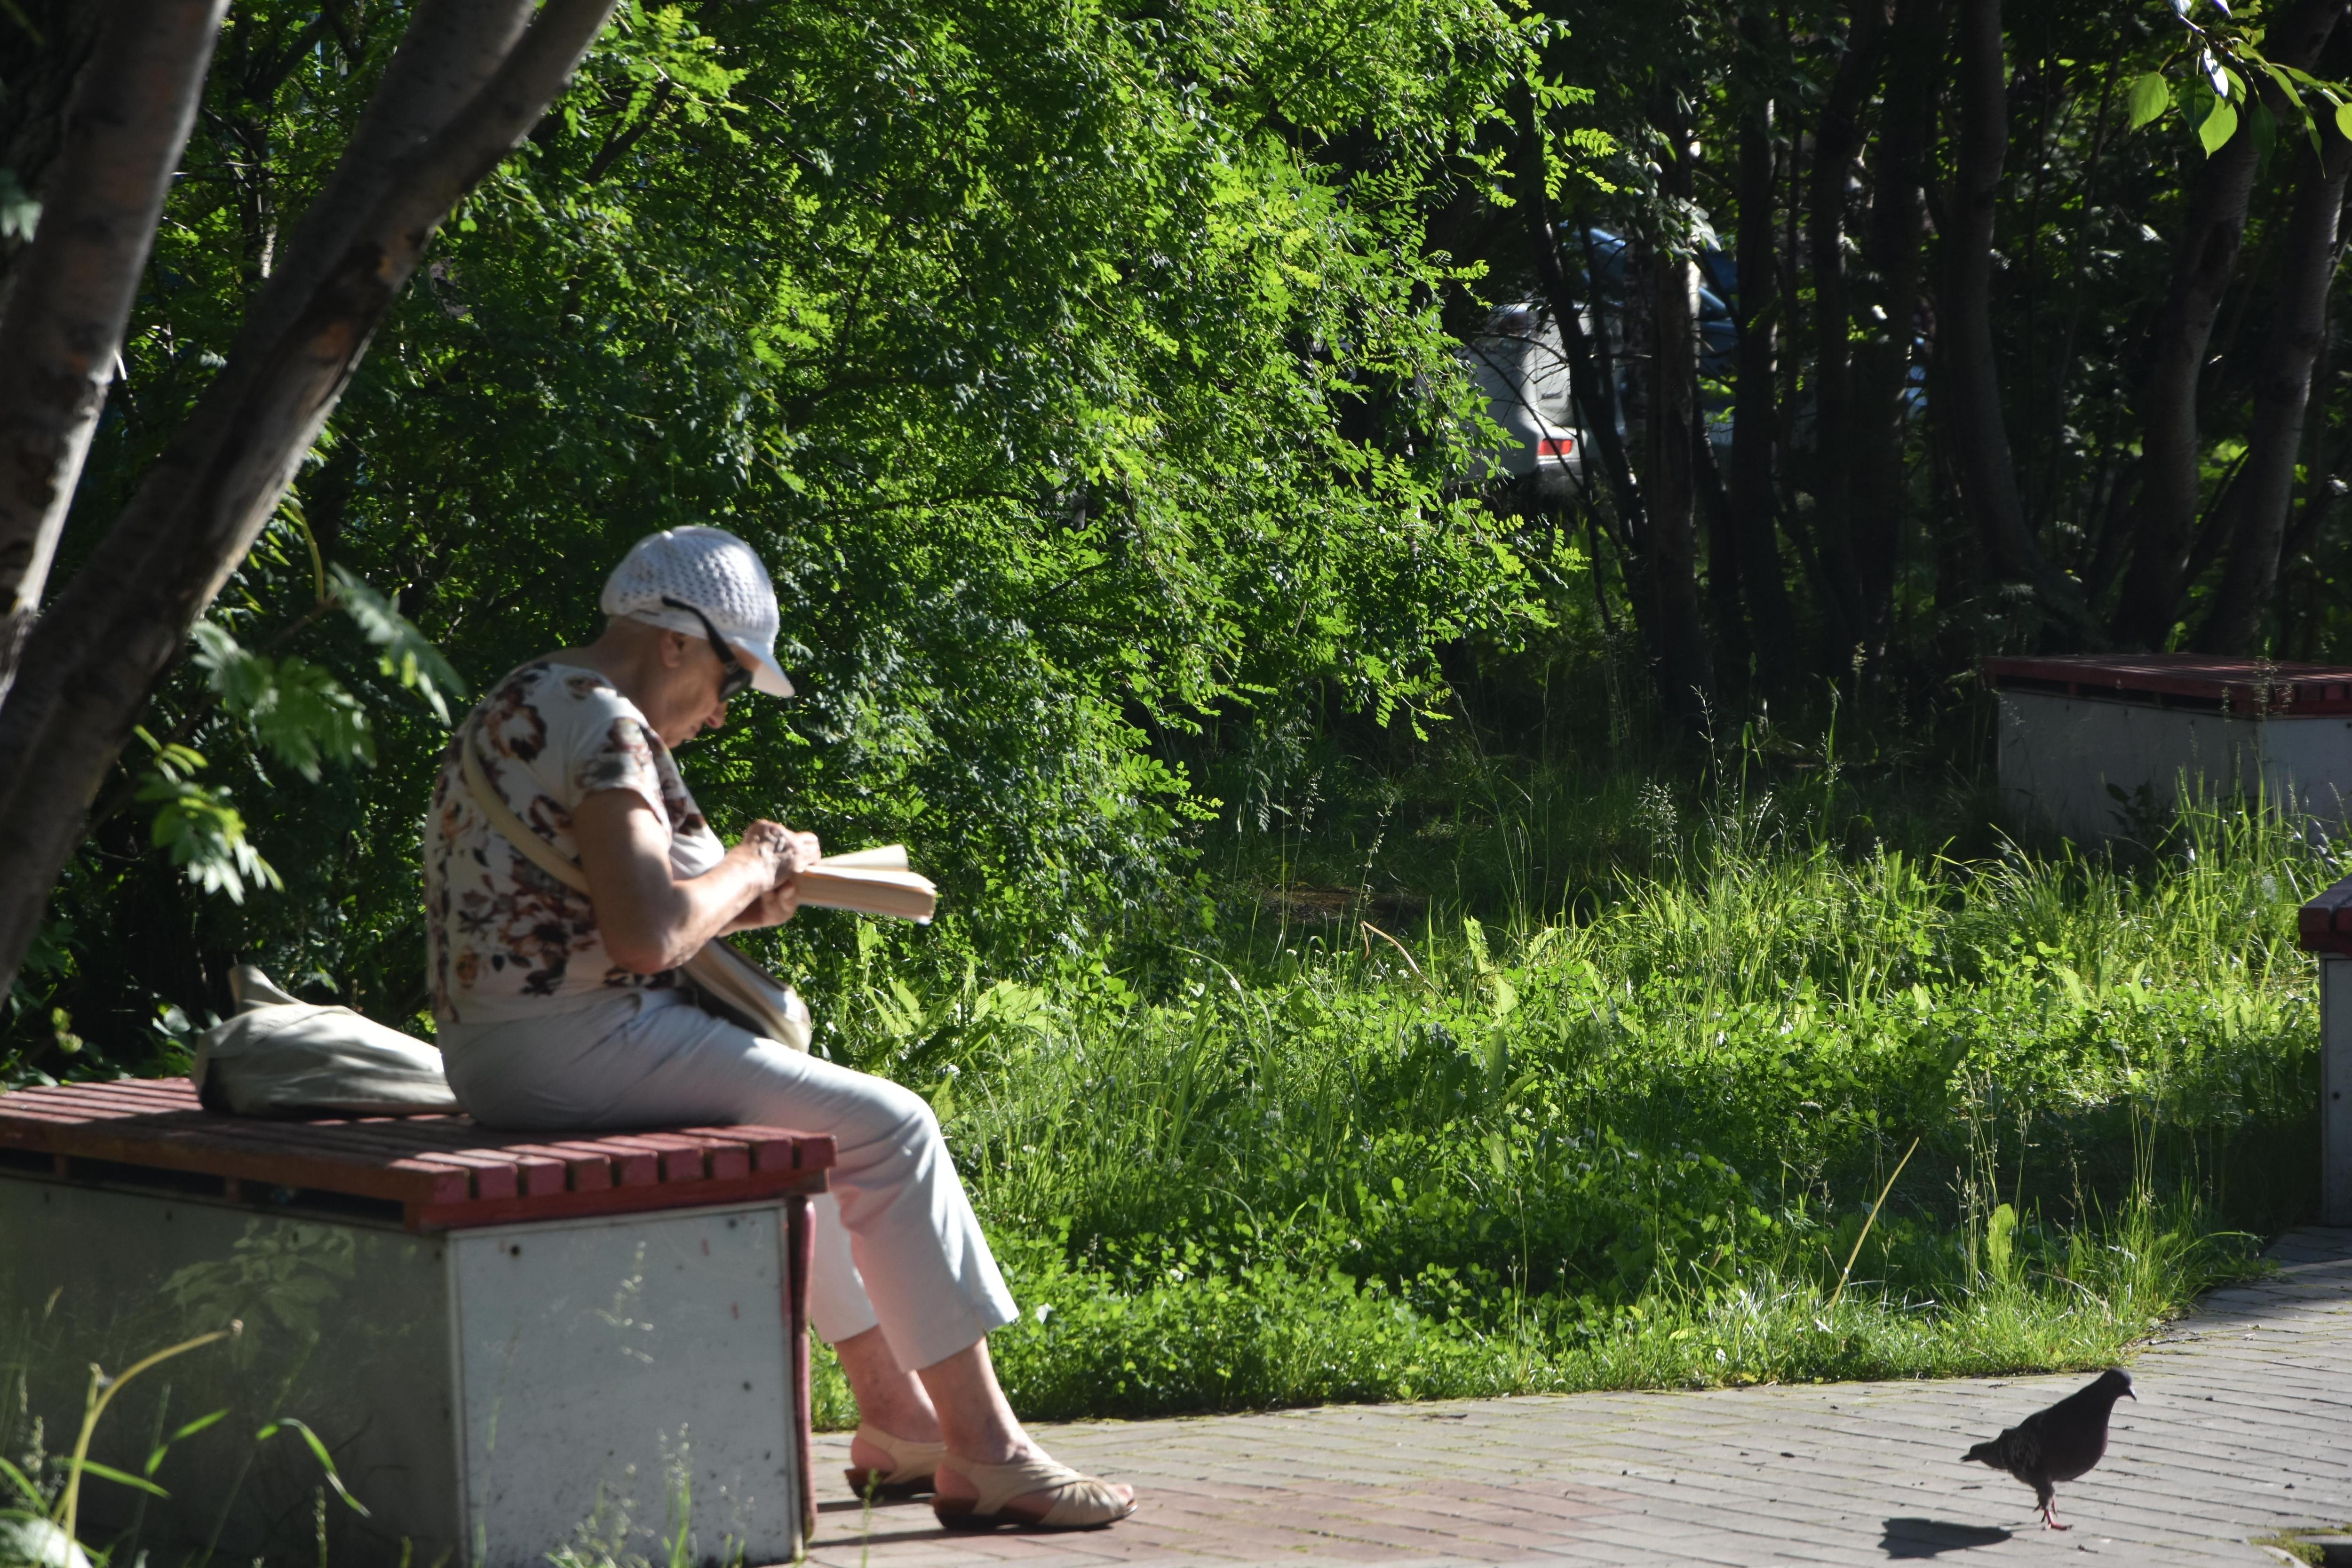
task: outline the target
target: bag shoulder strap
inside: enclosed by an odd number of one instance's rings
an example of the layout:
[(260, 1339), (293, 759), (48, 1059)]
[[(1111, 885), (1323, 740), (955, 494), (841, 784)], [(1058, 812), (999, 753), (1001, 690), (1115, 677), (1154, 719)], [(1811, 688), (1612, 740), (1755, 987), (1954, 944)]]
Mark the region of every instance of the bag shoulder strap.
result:
[(493, 829), (542, 870), (573, 890), (585, 893), (589, 890), (587, 877), (578, 863), (565, 857), (515, 814), (487, 776), (477, 752), (477, 723), (470, 719), (457, 737), (463, 783), (475, 804), (487, 816)]

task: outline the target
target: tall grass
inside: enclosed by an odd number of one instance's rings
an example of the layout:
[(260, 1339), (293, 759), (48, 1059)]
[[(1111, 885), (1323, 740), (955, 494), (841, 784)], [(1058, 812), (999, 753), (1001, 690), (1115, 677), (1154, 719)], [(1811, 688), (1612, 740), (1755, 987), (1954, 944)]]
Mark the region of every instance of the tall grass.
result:
[[(2248, 1268), (2252, 1235), (2296, 1217), (2315, 1181), (2315, 979), (2293, 941), (2294, 906), (2337, 874), (2330, 856), (2249, 807), (2190, 809), (2163, 844), (2099, 859), (1995, 845), (1979, 857), (1896, 848), (1824, 809), (1819, 779), (1793, 799), (1727, 787), (1709, 806), (1637, 785), (1572, 829), (1639, 857), (1546, 887), (1533, 847), (1546, 828), (1521, 816), (1519, 861), (1481, 918), (1442, 898), (1410, 929), (1390, 931), (1368, 873), (1320, 922), (1276, 912), (1149, 973), (1073, 969), (1043, 984), (963, 979), (929, 995), (876, 975), (835, 1037), (837, 1052), (929, 1094), (1028, 1313), (994, 1342), (1015, 1401), (1033, 1415), (1114, 1414), (1549, 1389), (2065, 1368), (2105, 1362), (2211, 1281)], [(1864, 1216), (1912, 1141), (1920, 1144), (1865, 1240)], [(1507, 859), (1514, 828), (1504, 813), (1486, 842)], [(1279, 875), (1296, 879), (1310, 857), (1286, 843)]]

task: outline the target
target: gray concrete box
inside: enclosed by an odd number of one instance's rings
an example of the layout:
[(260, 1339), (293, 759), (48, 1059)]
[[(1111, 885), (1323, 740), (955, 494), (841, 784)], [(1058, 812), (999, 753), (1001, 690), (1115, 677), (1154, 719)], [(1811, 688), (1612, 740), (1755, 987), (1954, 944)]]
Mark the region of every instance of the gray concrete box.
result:
[(291, 1430), (257, 1443), (265, 1423), (293, 1415), (317, 1430), (368, 1518), (325, 1496), (330, 1562), (524, 1568), (567, 1546), (632, 1552), (663, 1563), (682, 1523), (695, 1563), (790, 1561), (802, 1550), (802, 1510), (790, 1334), (788, 1198), (418, 1234), (366, 1213), (277, 1212), (210, 1195), (0, 1172), (0, 1385), (10, 1385), (0, 1433), (12, 1455), (25, 1447), (28, 1415), (41, 1416), (48, 1450), (69, 1448), (93, 1362), (113, 1373), (151, 1351), (237, 1318), (245, 1332), (162, 1365), (122, 1392), (100, 1428), (92, 1457), (137, 1474), (158, 1436), (216, 1408), (229, 1417), (173, 1449), (156, 1474), (169, 1501), (93, 1479), (85, 1485), (85, 1540), (147, 1548), (154, 1568), (205, 1556), (216, 1563), (318, 1561), (320, 1465)]
[(1985, 673), (1999, 692), (1998, 771), (2003, 804), (2020, 823), (2093, 845), (2128, 832), (2133, 806), (2118, 801), (2109, 786), (2164, 812), (2179, 806), (2182, 783), (2210, 800), (2259, 797), (2273, 812), (2335, 832), (2352, 816), (2352, 668), (2158, 655), (2132, 657), (1998, 658), (1986, 661)]

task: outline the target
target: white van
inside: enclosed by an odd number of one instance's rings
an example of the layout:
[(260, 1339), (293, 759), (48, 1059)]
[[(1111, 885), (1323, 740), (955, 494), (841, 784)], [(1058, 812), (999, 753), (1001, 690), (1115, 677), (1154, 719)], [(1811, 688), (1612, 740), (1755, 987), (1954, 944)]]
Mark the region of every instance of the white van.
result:
[(1558, 497), (1583, 479), (1583, 435), (1574, 425), (1569, 365), (1557, 323), (1533, 302), (1516, 302), (1499, 307), (1457, 353), (1486, 403), (1488, 416), (1506, 432), (1506, 440), (1488, 455), (1491, 477), (1531, 487), (1539, 496)]

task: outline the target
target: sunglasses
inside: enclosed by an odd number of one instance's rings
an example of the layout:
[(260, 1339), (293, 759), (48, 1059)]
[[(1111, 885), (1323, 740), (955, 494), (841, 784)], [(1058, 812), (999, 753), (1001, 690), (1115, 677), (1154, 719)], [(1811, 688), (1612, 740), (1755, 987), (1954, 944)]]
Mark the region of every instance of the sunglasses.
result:
[(722, 639), (707, 615), (695, 606), (670, 596), (664, 596), (660, 601), (665, 606), (688, 612), (700, 623), (713, 650), (723, 666), (719, 695), (722, 701), (730, 700), (750, 687), (753, 679), (752, 672), (737, 658), (729, 645)]

